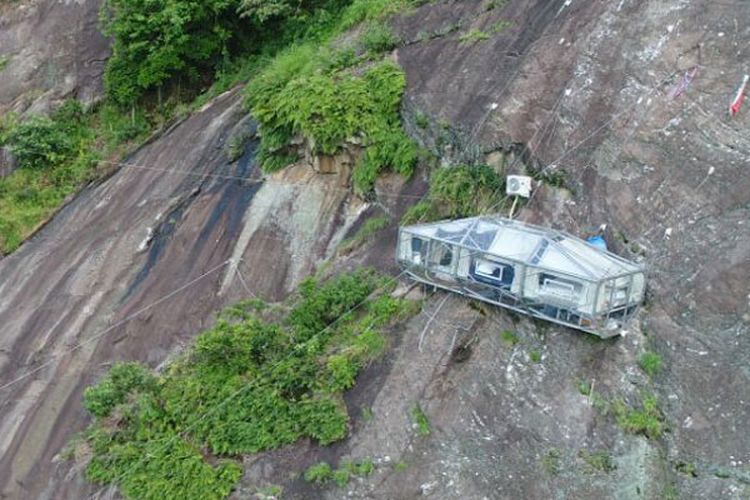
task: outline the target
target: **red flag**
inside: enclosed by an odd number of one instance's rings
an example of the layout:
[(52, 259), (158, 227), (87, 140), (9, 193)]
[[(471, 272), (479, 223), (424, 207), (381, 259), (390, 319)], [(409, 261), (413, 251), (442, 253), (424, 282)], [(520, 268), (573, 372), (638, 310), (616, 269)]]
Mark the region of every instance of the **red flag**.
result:
[(730, 115), (734, 116), (738, 113), (742, 105), (744, 99), (746, 87), (749, 79), (750, 79), (750, 75), (745, 75), (733, 101), (731, 102), (729, 107)]

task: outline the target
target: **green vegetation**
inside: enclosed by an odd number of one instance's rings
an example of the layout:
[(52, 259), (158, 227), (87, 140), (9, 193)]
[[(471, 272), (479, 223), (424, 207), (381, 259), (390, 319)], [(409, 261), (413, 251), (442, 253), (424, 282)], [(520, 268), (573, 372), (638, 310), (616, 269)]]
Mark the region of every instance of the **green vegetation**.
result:
[(475, 28), (473, 28), (465, 33), (461, 35), (458, 39), (460, 44), (464, 45), (468, 45), (473, 44), (477, 42), (486, 40), (490, 38), (490, 34)]
[(670, 482), (665, 484), (660, 494), (660, 498), (663, 500), (678, 500), (681, 498), (678, 490), (676, 484)]
[(519, 342), (519, 338), (517, 334), (509, 330), (503, 330), (500, 335), (502, 341), (507, 344), (511, 346), (515, 346)]
[(334, 67), (324, 72), (322, 67), (329, 64), (307, 46), (295, 48), (281, 55), (257, 78), (248, 86), (248, 103), (261, 126), (261, 141), (260, 158), (266, 171), (276, 170), (296, 159), (296, 151), (288, 145), (294, 136), (300, 135), (314, 145), (314, 152), (320, 154), (335, 154), (347, 138), (353, 138), (362, 143), (365, 151), (362, 160), (354, 167), (353, 178), (355, 187), (361, 194), (371, 191), (378, 174), (387, 167), (408, 177), (411, 173), (417, 160), (417, 148), (402, 129), (399, 113), (400, 100), (406, 83), (403, 73), (393, 62), (380, 62), (370, 67), (362, 74)]
[(101, 17), (103, 31), (113, 38), (113, 53), (108, 62), (105, 74), (105, 86), (109, 99), (118, 105), (129, 106), (135, 104), (144, 93), (171, 83), (179, 87), (182, 83), (199, 85), (207, 80), (221, 62), (227, 62), (231, 54), (248, 49), (262, 34), (263, 23), (255, 10), (248, 8), (244, 12), (253, 18), (255, 22), (244, 21), (236, 14), (240, 4), (239, 0), (209, 0), (188, 2), (177, 0), (107, 0), (102, 4)]
[(402, 461), (398, 461), (393, 464), (393, 470), (396, 472), (401, 472), (407, 469), (408, 468), (408, 464), (406, 462)]
[(412, 224), (418, 221), (427, 222), (448, 218), (456, 218), (472, 216), (485, 212), (492, 208), (497, 208), (498, 201), (502, 201), (501, 195), (504, 191), (504, 181), (491, 167), (483, 165), (469, 166), (463, 165), (451, 167), (441, 168), (433, 173), (430, 180), (430, 188), (426, 199), (409, 208), (402, 219), (402, 224)]
[(655, 395), (649, 394), (644, 396), (639, 409), (630, 408), (622, 401), (615, 401), (612, 405), (612, 409), (619, 425), (627, 432), (635, 434), (641, 434), (651, 439), (656, 439), (660, 437), (665, 429), (664, 419), (660, 409)]
[(584, 380), (580, 380), (577, 384), (577, 387), (580, 394), (585, 396), (589, 396), (591, 393), (592, 388), (590, 383), (589, 382)]
[(139, 115), (127, 118), (107, 105), (86, 113), (77, 101), (68, 101), (49, 117), (32, 116), (20, 121), (10, 114), (0, 118), (0, 146), (6, 147), (16, 159), (18, 168), (11, 174), (0, 179), (0, 254), (7, 254), (13, 251), (46, 220), (56, 211), (66, 198), (86, 183), (95, 178), (95, 167), (99, 159), (117, 153), (123, 144), (141, 134), (143, 130)]
[(347, 254), (360, 247), (367, 242), (371, 240), (376, 233), (387, 227), (389, 220), (387, 216), (383, 215), (383, 216), (372, 217), (363, 224), (354, 236), (342, 242), (339, 251), (343, 254)]
[(639, 357), (638, 363), (640, 367), (648, 376), (652, 378), (661, 370), (662, 366), (662, 360), (661, 356), (656, 353), (652, 352), (647, 352)]
[(361, 35), (359, 41), (365, 51), (372, 56), (395, 49), (401, 41), (395, 36), (388, 26), (381, 23), (370, 23), (365, 29)]
[(415, 117), (415, 123), (417, 127), (424, 130), (428, 128), (430, 123), (429, 118), (426, 114), (422, 112), (418, 112)]
[(366, 407), (362, 409), (362, 411), (361, 416), (363, 421), (366, 422), (370, 422), (374, 418), (374, 414), (372, 408), (368, 407)]
[(607, 473), (616, 469), (616, 467), (612, 460), (611, 456), (608, 452), (600, 451), (591, 453), (586, 450), (580, 450), (579, 456), (587, 465), (592, 471), (597, 471)]
[(116, 406), (124, 403), (129, 393), (134, 392), (152, 394), (156, 389), (156, 377), (147, 369), (140, 364), (131, 362), (132, 363), (120, 363), (113, 366), (107, 375), (94, 386), (87, 388), (84, 393), (84, 407), (94, 416), (99, 418), (108, 416)]
[(312, 482), (319, 484), (324, 484), (333, 478), (333, 468), (326, 462), (321, 462), (312, 466), (311, 466), (305, 471), (304, 475), (305, 481)]
[(542, 356), (540, 351), (536, 350), (532, 350), (529, 354), (529, 359), (534, 363), (540, 363), (542, 359)]
[(429, 421), (426, 415), (419, 404), (419, 402), (412, 407), (411, 412), (412, 421), (414, 426), (418, 433), (422, 436), (426, 436), (431, 434), (432, 429)]
[(366, 476), (372, 473), (374, 469), (374, 462), (370, 459), (366, 459), (359, 462), (354, 462), (346, 461), (341, 463), (339, 468), (334, 470), (327, 462), (321, 462), (308, 468), (304, 475), (306, 481), (318, 484), (325, 484), (331, 481), (335, 482), (340, 487), (346, 486), (352, 476)]
[(490, 28), (490, 33), (492, 34), (496, 34), (501, 32), (514, 24), (510, 21), (506, 20), (500, 20), (492, 25)]
[[(149, 375), (145, 369), (133, 364), (117, 365), (98, 384), (86, 391), (85, 404), (96, 420), (84, 435), (94, 455), (85, 472), (91, 481), (102, 484), (117, 483), (125, 496), (136, 498), (224, 498), (242, 472), (235, 462), (204, 460), (205, 454), (228, 457), (275, 448), (307, 436), (325, 445), (346, 436), (348, 417), (341, 392), (352, 386), (359, 369), (383, 352), (387, 342), (380, 329), (414, 312), (414, 305), (388, 295), (393, 282), (366, 269), (322, 283), (310, 278), (304, 281), (286, 319), (278, 320), (278, 312), (269, 310), (268, 317), (277, 316), (274, 322), (260, 314), (255, 304), (241, 304), (221, 316), (214, 327), (198, 336), (194, 346), (159, 375)], [(367, 463), (345, 469), (351, 474), (366, 473)]]
[(260, 488), (256, 491), (256, 497), (260, 500), (271, 500), (280, 499), (283, 492), (282, 487), (276, 485), (273, 485)]
[[(247, 105), (259, 122), (261, 135), (260, 158), (265, 171), (274, 171), (296, 161), (299, 151), (289, 144), (294, 137), (304, 137), (316, 154), (336, 154), (346, 140), (352, 139), (364, 149), (363, 157), (354, 168), (353, 181), (359, 193), (369, 193), (379, 172), (389, 168), (407, 177), (411, 174), (418, 157), (418, 149), (402, 129), (399, 108), (405, 85), (405, 75), (393, 62), (378, 60), (380, 52), (392, 49), (398, 42), (381, 22), (388, 16), (410, 5), (411, 1), (356, 0), (322, 28), (314, 31), (300, 42), (278, 53), (249, 84), (247, 90)], [(359, 41), (366, 53), (360, 57), (350, 48), (332, 48), (330, 41), (347, 29), (362, 22), (367, 22)]]
[(72, 130), (80, 127), (80, 116), (75, 116), (69, 121), (55, 120), (42, 116), (33, 116), (8, 132), (6, 139), (10, 150), (21, 168), (40, 169), (53, 168), (70, 159), (74, 152), (74, 137), (80, 130)]
[(485, 5), (485, 10), (488, 11), (495, 9), (499, 9), (503, 7), (507, 4), (507, 0), (491, 0)]
[(555, 448), (551, 448), (545, 455), (543, 455), (540, 461), (543, 468), (548, 475), (554, 476), (558, 475), (561, 470), (561, 460), (562, 456), (561, 451)]
[(675, 465), (676, 471), (691, 477), (698, 477), (695, 464), (690, 462), (678, 461)]
[(8, 55), (4, 55), (6, 56), (0, 56), (0, 71), (1, 71), (6, 68), (9, 62), (11, 61), (12, 57)]
[[(48, 118), (30, 117), (22, 122), (9, 115), (0, 117), (0, 145), (12, 152), (22, 167), (0, 181), (0, 255), (12, 252), (59, 208), (68, 197), (102, 173), (95, 170), (99, 159), (118, 157), (127, 147), (144, 139), (154, 128), (167, 125), (176, 115), (191, 109), (183, 103), (208, 87), (193, 103), (193, 109), (239, 82), (253, 79), (248, 100), (259, 117), (263, 136), (260, 157), (268, 171), (293, 162), (296, 152), (288, 148), (288, 141), (297, 134), (309, 138), (317, 153), (334, 153), (345, 139), (354, 139), (365, 151), (353, 175), (358, 192), (369, 193), (378, 173), (388, 168), (409, 176), (417, 160), (418, 150), (402, 129), (398, 110), (404, 85), (404, 74), (392, 63), (379, 61), (380, 53), (399, 42), (383, 25), (387, 17), (412, 5), (417, 0), (272, 0), (211, 0), (204, 2), (184, 2), (176, 0), (107, 0), (102, 4), (101, 19), (104, 30), (113, 37), (113, 52), (105, 73), (106, 103), (84, 113), (78, 103), (66, 104), (66, 108)], [(346, 30), (365, 22), (358, 43), (363, 55), (350, 47), (334, 48), (331, 42)], [(239, 136), (227, 146), (227, 156), (234, 160), (242, 154), (245, 138)]]

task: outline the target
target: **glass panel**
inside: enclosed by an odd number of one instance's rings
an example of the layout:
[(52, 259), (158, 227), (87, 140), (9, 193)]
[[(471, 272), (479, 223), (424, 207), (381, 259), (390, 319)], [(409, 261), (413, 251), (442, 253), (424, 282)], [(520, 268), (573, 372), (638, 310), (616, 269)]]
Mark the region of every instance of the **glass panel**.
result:
[(432, 249), (430, 253), (429, 263), (431, 266), (450, 267), (453, 261), (453, 251), (450, 245), (439, 242), (433, 242)]
[(410, 246), (411, 246), (410, 260), (414, 263), (421, 266), (424, 262), (424, 254), (427, 247), (426, 243), (423, 239), (416, 237), (412, 237)]

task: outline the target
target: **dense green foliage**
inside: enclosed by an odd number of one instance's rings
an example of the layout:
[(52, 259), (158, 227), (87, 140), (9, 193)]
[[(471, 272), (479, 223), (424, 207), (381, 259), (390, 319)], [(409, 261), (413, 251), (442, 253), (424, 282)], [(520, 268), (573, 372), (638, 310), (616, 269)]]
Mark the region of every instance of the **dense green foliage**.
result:
[(390, 168), (404, 175), (410, 175), (417, 159), (417, 148), (402, 129), (399, 114), (400, 101), (405, 85), (404, 73), (392, 62), (382, 62), (369, 67), (362, 75), (338, 66), (347, 64), (347, 52), (337, 52), (320, 55), (309, 46), (301, 46), (286, 52), (278, 57), (266, 70), (248, 86), (248, 103), (261, 125), (261, 159), (266, 170), (273, 170), (284, 166), (294, 160), (294, 151), (287, 147), (294, 136), (301, 135), (314, 145), (314, 153), (335, 154), (344, 142), (351, 138), (361, 143), (365, 149), (364, 157), (356, 167), (353, 175), (355, 185), (360, 192), (369, 192), (382, 168)]
[(326, 445), (347, 435), (348, 416), (340, 392), (352, 386), (360, 368), (385, 350), (386, 341), (379, 329), (412, 311), (410, 305), (387, 294), (371, 296), (376, 290), (388, 288), (390, 281), (369, 271), (359, 271), (321, 284), (313, 279), (304, 280), (295, 303), (283, 322), (262, 317), (264, 309), (253, 303), (241, 304), (222, 316), (214, 327), (199, 336), (193, 348), (157, 378), (146, 377), (136, 365), (117, 365), (100, 383), (86, 391), (85, 405), (99, 418), (85, 434), (95, 454), (86, 472), (93, 482), (120, 484), (127, 497), (154, 498), (166, 491), (178, 498), (209, 498), (225, 496), (239, 475), (235, 464), (225, 464), (213, 467), (202, 461), (201, 449), (224, 457), (274, 448), (308, 436)]
[(113, 366), (107, 376), (95, 386), (87, 388), (84, 394), (84, 407), (93, 415), (100, 418), (108, 416), (114, 407), (124, 402), (127, 395), (133, 391), (145, 393), (153, 392), (156, 386), (156, 379), (146, 368), (137, 363), (120, 363)]
[[(233, 72), (238, 62), (267, 57), (283, 47), (295, 42), (322, 42), (363, 21), (375, 21), (403, 9), (411, 1), (357, 0), (105, 0), (100, 15), (104, 32), (113, 38), (113, 53), (106, 68), (105, 81), (108, 98), (120, 105), (134, 105), (145, 93), (172, 84), (202, 87), (216, 76)], [(257, 59), (251, 66), (258, 66)]]
[[(215, 77), (218, 88), (223, 89), (238, 77), (251, 77), (247, 103), (261, 125), (260, 158), (266, 172), (281, 168), (295, 161), (297, 151), (289, 145), (293, 137), (303, 136), (312, 144), (315, 153), (335, 154), (346, 139), (353, 139), (364, 147), (364, 154), (353, 174), (354, 185), (360, 193), (370, 192), (379, 172), (389, 168), (405, 175), (410, 175), (417, 159), (417, 148), (402, 129), (399, 113), (400, 101), (405, 85), (404, 75), (394, 63), (378, 62), (381, 53), (395, 47), (399, 41), (382, 23), (385, 18), (413, 4), (414, 0), (387, 1), (383, 0), (212, 0), (203, 2), (174, 0), (107, 0), (101, 9), (104, 31), (114, 38), (113, 54), (108, 63), (104, 80), (110, 101), (124, 106), (136, 103), (148, 92), (158, 88), (160, 104), (162, 88), (202, 87)], [(367, 23), (355, 46), (333, 48), (332, 41), (346, 30), (360, 23)]]
[[(378, 23), (382, 18), (408, 6), (410, 1), (355, 0), (331, 21), (312, 31), (305, 40), (277, 54), (247, 88), (248, 106), (261, 125), (261, 160), (265, 171), (272, 171), (283, 167), (297, 159), (297, 151), (289, 145), (294, 137), (303, 136), (312, 146), (314, 153), (335, 155), (346, 140), (352, 140), (364, 147), (364, 156), (355, 168), (353, 175), (354, 185), (360, 193), (370, 192), (379, 172), (390, 169), (409, 176), (418, 158), (417, 148), (402, 129), (399, 110), (405, 83), (404, 74), (393, 62), (379, 61), (379, 54), (394, 47), (398, 42), (389, 30)], [(343, 31), (361, 22), (368, 22), (356, 45), (332, 48), (330, 41)]]
[(7, 140), (10, 146), (10, 150), (21, 168), (34, 168), (38, 169), (51, 168), (59, 165), (70, 158), (75, 150), (71, 135), (61, 127), (59, 122), (43, 116), (34, 116), (14, 128), (8, 135)]
[(108, 63), (105, 75), (105, 84), (108, 96), (119, 104), (132, 104), (147, 90), (160, 86), (175, 76), (182, 75), (193, 80), (200, 78), (202, 72), (210, 70), (218, 56), (228, 56), (230, 42), (240, 31), (243, 24), (235, 13), (239, 5), (236, 0), (106, 0), (102, 8), (102, 21), (104, 32), (114, 38), (113, 53)]
[(443, 168), (433, 173), (427, 198), (409, 209), (402, 220), (403, 224), (410, 224), (419, 221), (425, 222), (448, 218), (455, 218), (466, 217), (480, 214), (490, 210), (500, 210), (499, 202), (503, 202), (504, 190), (504, 181), (491, 167), (482, 165), (470, 166), (463, 165)]

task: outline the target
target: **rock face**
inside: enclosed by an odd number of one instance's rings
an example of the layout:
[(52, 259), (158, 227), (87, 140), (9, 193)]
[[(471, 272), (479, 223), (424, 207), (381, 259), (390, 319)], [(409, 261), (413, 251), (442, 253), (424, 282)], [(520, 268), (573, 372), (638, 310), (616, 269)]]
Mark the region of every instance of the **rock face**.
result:
[[(624, 337), (607, 342), (489, 308), (474, 309), (463, 299), (438, 293), (427, 297), (424, 312), (393, 332), (391, 355), (364, 371), (348, 400), (353, 417), (351, 438), (323, 450), (308, 444), (247, 458), (248, 471), (236, 497), (251, 497), (257, 484), (281, 484), (288, 498), (746, 498), (750, 491), (750, 414), (750, 244), (749, 107), (730, 120), (726, 108), (741, 78), (750, 45), (750, 4), (741, 1), (673, 0), (453, 2), (430, 2), (397, 21), (395, 29), (406, 42), (395, 55), (407, 74), (408, 129), (451, 162), (503, 153), (502, 168), (514, 172), (528, 168), (547, 179), (521, 213), (521, 218), (582, 234), (607, 223), (606, 239), (617, 253), (644, 260), (650, 270), (650, 301)], [(30, 242), (0, 263), (0, 386), (32, 370), (39, 370), (0, 392), (0, 491), (9, 498), (82, 498), (94, 492), (58, 453), (73, 433), (87, 425), (79, 394), (114, 361), (138, 359), (156, 367), (191, 339), (223, 304), (253, 292), (271, 300), (283, 298), (371, 208), (349, 195), (345, 160), (318, 161), (318, 174), (308, 165), (295, 166), (261, 181), (253, 161), (255, 143), (251, 140), (239, 162), (227, 162), (222, 149), (228, 137), (253, 134), (235, 92), (222, 96), (127, 159), (134, 165), (85, 190)], [(289, 476), (322, 459), (334, 462), (346, 457), (375, 459), (376, 473), (342, 488), (321, 489)], [(626, 433), (602, 402), (620, 399), (635, 407), (652, 391), (658, 398), (669, 431), (656, 440)], [(379, 181), (380, 204), (394, 219), (425, 190), (421, 178), (406, 186), (389, 179)], [(395, 227), (366, 250), (335, 264), (341, 267), (367, 262), (391, 271)], [(651, 378), (636, 362), (645, 349), (659, 353), (665, 366)], [(413, 409), (418, 402), (430, 423), (430, 434), (422, 437), (413, 426)], [(685, 74), (697, 65), (696, 77), (680, 97), (671, 97)], [(427, 116), (429, 126), (415, 126), (417, 113)]]
[(98, 19), (100, 0), (23, 0), (19, 2), (6, 2), (0, 6), (0, 114), (10, 111), (21, 112), (45, 112), (66, 98), (76, 98), (87, 104), (100, 99), (102, 92), (102, 76), (106, 60), (110, 53), (109, 44), (99, 30)]

